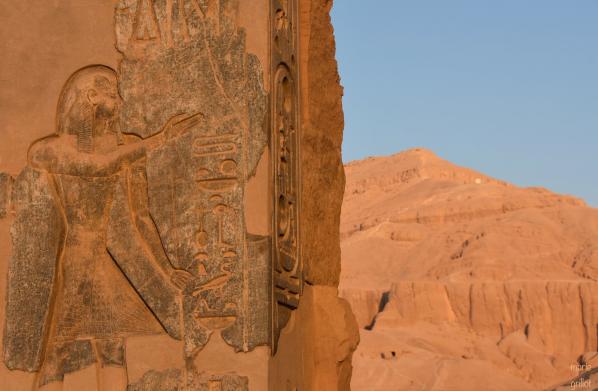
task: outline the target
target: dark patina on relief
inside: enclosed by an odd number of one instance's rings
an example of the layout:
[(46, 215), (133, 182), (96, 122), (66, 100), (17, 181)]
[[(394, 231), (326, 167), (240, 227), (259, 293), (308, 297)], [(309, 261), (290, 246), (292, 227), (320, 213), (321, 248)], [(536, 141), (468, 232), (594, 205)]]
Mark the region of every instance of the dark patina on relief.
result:
[[(3, 357), (8, 368), (37, 372), (39, 385), (63, 380), (65, 375), (94, 364), (126, 369), (125, 339), (131, 336), (165, 334), (182, 341), (188, 365), (216, 331), (238, 352), (248, 352), (261, 345), (275, 348), (280, 331), (298, 305), (303, 286), (299, 239), (299, 118), (296, 1), (272, 0), (271, 27), (270, 100), (264, 88), (263, 69), (257, 57), (247, 52), (245, 31), (237, 25), (238, 0), (119, 0), (115, 9), (116, 46), (122, 57), (117, 71), (98, 64), (75, 71), (65, 84), (59, 98), (55, 133), (31, 144), (27, 166), (15, 180), (0, 173), (0, 219), (13, 207), (16, 216), (12, 229), (13, 252), (9, 265)], [(272, 237), (247, 233), (244, 206), (247, 186), (269, 144), (272, 199)], [(182, 381), (193, 390), (248, 390), (247, 378), (235, 375), (211, 375), (174, 369), (163, 373), (148, 372), (138, 384), (128, 386), (133, 390), (179, 389)]]
[(167, 254), (175, 266), (193, 275), (193, 282), (184, 290), (183, 305), (185, 351), (188, 357), (194, 356), (206, 344), (213, 330), (220, 330), (226, 342), (240, 351), (252, 350), (255, 346), (269, 344), (269, 320), (253, 315), (268, 302), (256, 301), (246, 292), (265, 291), (271, 282), (262, 278), (269, 251), (263, 245), (265, 238), (249, 237), (246, 232), (243, 207), (246, 183), (253, 175), (267, 143), (267, 97), (263, 87), (263, 73), (257, 57), (246, 52), (244, 31), (237, 26), (238, 1), (232, 0), (207, 1), (203, 0), (122, 1), (116, 7), (116, 23), (117, 47), (123, 56), (119, 69), (121, 80), (120, 91), (124, 101), (121, 127), (143, 136), (154, 133), (157, 124), (182, 113), (201, 113), (203, 118), (198, 127), (150, 153), (147, 162), (149, 209), (159, 231)]

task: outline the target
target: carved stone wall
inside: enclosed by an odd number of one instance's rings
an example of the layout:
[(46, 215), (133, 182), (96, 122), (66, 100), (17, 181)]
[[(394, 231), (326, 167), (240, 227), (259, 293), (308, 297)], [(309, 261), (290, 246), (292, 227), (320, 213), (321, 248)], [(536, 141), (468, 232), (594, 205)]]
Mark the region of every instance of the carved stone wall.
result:
[(186, 355), (191, 357), (205, 345), (214, 330), (221, 330), (225, 340), (238, 351), (247, 351), (269, 342), (269, 324), (267, 315), (256, 317), (250, 313), (269, 314), (269, 281), (265, 276), (269, 267), (268, 238), (247, 235), (243, 207), (246, 183), (254, 174), (267, 142), (267, 99), (263, 84), (262, 66), (256, 56), (247, 53), (245, 31), (235, 22), (238, 5), (235, 0), (189, 1), (139, 1), (121, 0), (116, 7), (116, 30), (117, 48), (123, 55), (119, 70), (121, 95), (123, 99), (122, 131), (146, 136), (157, 133), (161, 126), (182, 113), (199, 116), (189, 133), (162, 146), (148, 155), (147, 169), (150, 212), (160, 233), (168, 257), (176, 267), (190, 273), (196, 280), (185, 289), (183, 296), (184, 338)]
[(286, 326), (292, 311), (298, 307), (303, 287), (303, 269), (301, 263), (299, 229), (300, 199), (300, 125), (298, 53), (298, 2), (294, 0), (271, 0), (271, 52), (272, 80), (271, 115), (271, 146), (274, 178), (273, 249), (274, 273), (273, 278), (275, 306), (273, 304), (273, 346), (275, 351), (281, 330)]
[(281, 333), (278, 350), (270, 365), (270, 384), (278, 387), (273, 389), (308, 390), (350, 390), (351, 358), (359, 340), (357, 324), (347, 302), (339, 298), (337, 289), (340, 273), (340, 252), (339, 229), (341, 205), (345, 182), (341, 154), (343, 122), (342, 93), (335, 55), (334, 35), (329, 13), (332, 6), (332, 0), (300, 0), (299, 5), (299, 56), (297, 62), (300, 73), (299, 85), (300, 125), (300, 168), (301, 176), (300, 199), (300, 251), (303, 271), (304, 287), (298, 310), (292, 312), (288, 323)]
[(0, 128), (15, 147), (0, 146), (0, 182), (0, 274), (0, 330), (3, 336), (0, 382), (11, 390), (178, 390), (193, 391), (349, 389), (350, 357), (356, 343), (350, 311), (334, 290), (338, 280), (338, 218), (342, 196), (342, 165), (340, 159), (342, 111), (328, 11), (328, 0), (66, 0), (59, 3), (36, 0), (29, 4), (11, 0), (7, 15), (0, 15), (6, 55), (0, 65), (8, 99), (2, 97)]

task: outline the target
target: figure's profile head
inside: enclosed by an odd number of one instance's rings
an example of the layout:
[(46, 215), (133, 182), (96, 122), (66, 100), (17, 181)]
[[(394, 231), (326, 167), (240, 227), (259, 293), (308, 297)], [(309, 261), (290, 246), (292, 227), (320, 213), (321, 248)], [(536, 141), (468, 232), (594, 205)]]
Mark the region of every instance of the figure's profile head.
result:
[(69, 134), (78, 136), (80, 150), (90, 153), (93, 148), (93, 137), (100, 134), (94, 134), (94, 125), (100, 121), (110, 126), (101, 127), (102, 131), (109, 129), (114, 130), (112, 126), (116, 124), (120, 105), (116, 73), (112, 68), (102, 65), (92, 65), (78, 70), (68, 79), (63, 88), (58, 102), (57, 113), (57, 135)]

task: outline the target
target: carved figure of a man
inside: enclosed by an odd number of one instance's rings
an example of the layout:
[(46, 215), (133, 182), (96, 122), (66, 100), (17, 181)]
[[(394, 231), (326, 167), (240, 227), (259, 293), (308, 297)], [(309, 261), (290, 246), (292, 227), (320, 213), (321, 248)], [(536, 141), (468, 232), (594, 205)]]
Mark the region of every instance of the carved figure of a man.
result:
[[(51, 389), (61, 389), (64, 375), (95, 364), (98, 368), (99, 389), (112, 391), (125, 390), (127, 384), (124, 357), (124, 341), (127, 336), (166, 333), (177, 339), (181, 338), (180, 312), (181, 308), (180, 290), (188, 281), (190, 275), (173, 267), (164, 253), (157, 231), (149, 215), (143, 159), (148, 151), (193, 126), (199, 117), (175, 118), (157, 135), (144, 139), (119, 131), (118, 123), (120, 101), (115, 71), (105, 66), (90, 66), (77, 71), (67, 82), (62, 91), (57, 110), (56, 134), (37, 141), (30, 147), (28, 158), (29, 166), (21, 176), (21, 187), (29, 189), (13, 228), (13, 258), (10, 263), (7, 312), (4, 342), (5, 363), (11, 368), (38, 372), (38, 386), (48, 385)], [(48, 225), (45, 234), (39, 238), (40, 225)], [(23, 233), (37, 235), (23, 238)]]

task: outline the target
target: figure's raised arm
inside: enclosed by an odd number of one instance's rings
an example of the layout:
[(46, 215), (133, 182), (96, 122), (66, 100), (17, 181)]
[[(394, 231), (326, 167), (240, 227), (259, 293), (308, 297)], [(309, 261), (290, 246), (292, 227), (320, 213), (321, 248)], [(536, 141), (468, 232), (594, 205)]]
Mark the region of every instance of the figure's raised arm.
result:
[(183, 134), (199, 125), (203, 118), (203, 114), (198, 113), (189, 116), (185, 114), (178, 115), (172, 118), (168, 122), (158, 133), (143, 139), (136, 135), (125, 133), (126, 141), (125, 145), (118, 148), (118, 150), (108, 155), (111, 165), (115, 165), (120, 166), (124, 163), (131, 164), (140, 159), (146, 156), (148, 152), (163, 145), (167, 141)]

